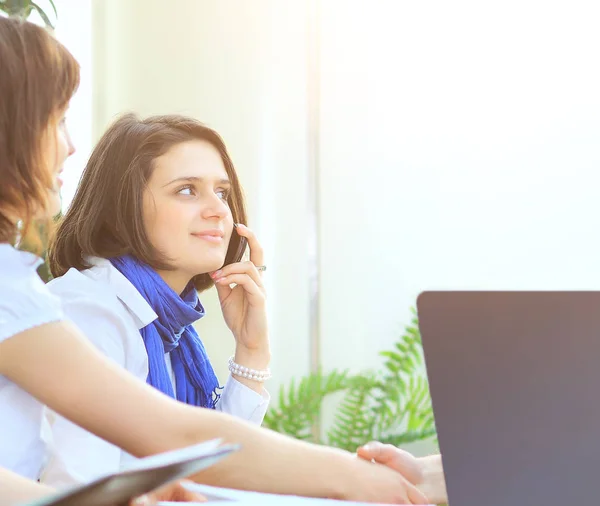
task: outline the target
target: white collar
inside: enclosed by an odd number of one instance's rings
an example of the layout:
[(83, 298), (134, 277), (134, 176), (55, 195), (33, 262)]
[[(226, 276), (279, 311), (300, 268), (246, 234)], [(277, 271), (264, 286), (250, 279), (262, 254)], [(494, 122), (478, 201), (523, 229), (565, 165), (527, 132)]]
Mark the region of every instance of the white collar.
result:
[(115, 294), (134, 317), (137, 325), (140, 330), (159, 317), (144, 298), (129, 280), (117, 269), (113, 265), (108, 259), (97, 257), (86, 257), (84, 261), (93, 267), (88, 271), (94, 279), (101, 281), (107, 284), (113, 289)]

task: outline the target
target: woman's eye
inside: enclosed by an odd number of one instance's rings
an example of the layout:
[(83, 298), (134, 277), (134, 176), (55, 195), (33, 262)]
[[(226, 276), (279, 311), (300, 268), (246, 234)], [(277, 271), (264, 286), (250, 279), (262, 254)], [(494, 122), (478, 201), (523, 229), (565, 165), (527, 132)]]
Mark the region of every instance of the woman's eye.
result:
[(190, 196), (195, 194), (194, 193), (192, 187), (188, 186), (181, 188), (177, 193), (181, 195), (186, 195)]
[(221, 200), (226, 201), (228, 201), (227, 200), (229, 196), (229, 190), (225, 190), (221, 189), (222, 190), (217, 190), (216, 194), (218, 195)]

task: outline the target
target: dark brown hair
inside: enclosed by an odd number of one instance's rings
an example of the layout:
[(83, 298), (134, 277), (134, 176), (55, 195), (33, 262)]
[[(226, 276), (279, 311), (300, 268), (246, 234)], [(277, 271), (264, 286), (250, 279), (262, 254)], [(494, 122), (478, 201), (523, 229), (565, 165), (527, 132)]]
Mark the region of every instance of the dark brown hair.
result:
[(22, 20), (0, 17), (0, 242), (13, 242), (16, 237), (16, 217), (22, 221), (22, 231), (38, 254), (43, 247), (36, 227), (32, 226), (37, 214), (47, 206), (48, 192), (55, 184), (45, 149), (50, 123), (67, 105), (79, 84), (79, 65), (67, 49), (43, 28)]
[[(130, 254), (155, 268), (170, 269), (168, 259), (151, 245), (143, 221), (143, 194), (155, 166), (155, 160), (175, 145), (192, 140), (204, 140), (214, 146), (220, 154), (231, 183), (231, 191), (227, 201), (235, 223), (246, 223), (246, 213), (242, 189), (232, 162), (224, 143), (218, 133), (194, 119), (178, 115), (155, 116), (143, 120), (132, 114), (126, 114), (110, 126), (95, 148), (85, 168), (71, 206), (59, 226), (49, 252), (50, 268), (54, 276), (61, 276), (71, 267), (81, 270), (89, 267), (84, 260), (85, 255), (107, 258)], [(241, 238), (235, 232), (231, 238), (224, 265), (240, 260), (241, 255)], [(199, 291), (212, 286), (212, 280), (208, 274), (201, 274), (194, 277), (194, 284)]]

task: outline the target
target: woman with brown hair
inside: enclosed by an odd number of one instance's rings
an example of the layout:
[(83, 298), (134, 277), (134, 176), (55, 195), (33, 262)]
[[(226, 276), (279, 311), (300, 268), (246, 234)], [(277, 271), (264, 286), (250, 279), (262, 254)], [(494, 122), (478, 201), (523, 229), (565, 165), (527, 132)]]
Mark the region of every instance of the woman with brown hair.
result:
[[(305, 443), (261, 429), (223, 413), (178, 402), (141, 381), (104, 357), (86, 339), (76, 326), (66, 320), (59, 302), (36, 275), (37, 257), (14, 248), (20, 235), (36, 229), (40, 221), (48, 221), (57, 208), (57, 191), (62, 164), (71, 150), (63, 120), (64, 114), (78, 81), (78, 65), (67, 50), (41, 28), (28, 23), (0, 18), (0, 216), (0, 414), (0, 466), (31, 480), (38, 480), (46, 457), (43, 405), (138, 457), (145, 456), (216, 438), (241, 444), (243, 449), (197, 476), (203, 483), (269, 492), (391, 503), (417, 503), (425, 501), (422, 495), (399, 474), (381, 465), (365, 462), (348, 453)], [(10, 477), (5, 476), (2, 499), (7, 501)], [(39, 489), (32, 481), (25, 484), (37, 489), (30, 494), (47, 493), (47, 489)]]
[[(222, 138), (214, 131), (194, 119), (178, 115), (157, 116), (142, 120), (131, 114), (119, 118), (100, 139), (87, 164), (72, 203), (58, 229), (49, 256), (54, 280), (47, 286), (60, 298), (65, 313), (104, 354), (133, 374), (169, 396), (191, 405), (220, 410), (260, 425), (266, 412), (269, 397), (262, 385), (269, 376), (270, 354), (262, 272), (263, 252), (253, 232), (245, 226), (246, 216), (241, 184)], [(61, 417), (53, 424), (54, 451), (43, 480), (55, 486), (76, 485), (116, 471), (130, 458), (125, 453)], [(228, 365), (231, 373), (222, 392), (203, 344), (192, 325), (205, 314), (197, 293), (215, 284), (224, 317), (237, 345)], [(250, 261), (240, 262), (247, 242), (250, 248)]]

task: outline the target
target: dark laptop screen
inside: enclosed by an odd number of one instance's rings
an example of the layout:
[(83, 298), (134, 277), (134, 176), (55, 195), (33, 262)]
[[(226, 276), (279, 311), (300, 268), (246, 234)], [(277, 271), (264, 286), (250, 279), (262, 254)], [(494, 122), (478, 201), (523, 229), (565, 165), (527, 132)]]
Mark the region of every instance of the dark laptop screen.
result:
[(450, 506), (558, 506), (582, 504), (595, 500), (600, 488), (600, 292), (425, 292), (418, 299), (418, 312), (439, 439), (446, 476)]

